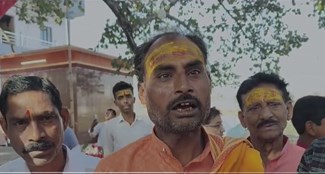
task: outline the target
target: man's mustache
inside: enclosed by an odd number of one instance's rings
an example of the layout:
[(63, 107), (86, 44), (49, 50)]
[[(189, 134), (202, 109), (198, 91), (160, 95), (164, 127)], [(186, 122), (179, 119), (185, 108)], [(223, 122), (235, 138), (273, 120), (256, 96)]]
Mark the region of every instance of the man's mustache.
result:
[(260, 122), (257, 126), (257, 128), (259, 128), (267, 124), (277, 124), (278, 122), (274, 120), (270, 119), (266, 120), (264, 120)]
[(23, 150), (23, 152), (24, 154), (29, 153), (33, 151), (43, 151), (48, 149), (52, 147), (54, 147), (54, 143), (49, 141), (41, 141), (37, 142), (34, 142), (27, 145)]
[(187, 94), (183, 94), (178, 97), (172, 101), (167, 105), (167, 109), (170, 110), (174, 109), (172, 108), (175, 107), (176, 104), (185, 100), (193, 100), (195, 105), (198, 105), (196, 106), (200, 109), (201, 108), (201, 104), (198, 98), (195, 97), (191, 95), (186, 93)]

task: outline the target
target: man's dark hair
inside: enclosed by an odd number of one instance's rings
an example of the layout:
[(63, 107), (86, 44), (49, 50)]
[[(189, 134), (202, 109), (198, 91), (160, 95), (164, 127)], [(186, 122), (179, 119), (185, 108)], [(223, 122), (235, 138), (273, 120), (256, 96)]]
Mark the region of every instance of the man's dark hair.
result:
[(115, 96), (116, 92), (117, 92), (121, 90), (128, 89), (130, 89), (132, 92), (133, 94), (133, 86), (130, 84), (123, 81), (119, 81), (121, 82), (116, 83), (113, 88), (113, 93), (115, 100), (116, 98), (116, 94)]
[(6, 119), (6, 115), (8, 110), (8, 98), (11, 96), (19, 94), (24, 92), (31, 91), (40, 91), (45, 93), (48, 94), (53, 104), (58, 110), (60, 112), (62, 108), (62, 104), (59, 91), (58, 90), (52, 82), (45, 78), (40, 77), (36, 76), (11, 76), (3, 85), (2, 90), (0, 96), (0, 110), (4, 118)]
[(276, 86), (276, 88), (282, 92), (282, 97), (285, 102), (291, 100), (290, 95), (286, 88), (288, 84), (276, 74), (272, 73), (260, 72), (250, 77), (241, 84), (239, 88), (236, 96), (240, 109), (243, 109), (243, 102), (241, 97), (246, 94), (254, 88), (257, 87), (262, 84), (271, 84)]
[(116, 115), (116, 111), (115, 110), (110, 108), (111, 109), (107, 109), (107, 111), (111, 111), (113, 114), (115, 118)]
[(309, 95), (311, 96), (306, 96), (301, 98), (297, 100), (294, 106), (293, 113), (292, 122), (294, 127), (300, 136), (301, 135), (305, 132), (305, 124), (307, 121), (311, 121), (317, 125), (321, 125), (321, 121), (325, 116), (325, 97), (319, 96), (313, 96)]
[(202, 53), (203, 54), (205, 63), (207, 63), (207, 50), (205, 42), (201, 38), (196, 35), (188, 34), (182, 34), (178, 32), (167, 32), (158, 35), (154, 37), (147, 42), (144, 43), (136, 48), (135, 53), (134, 59), (135, 73), (140, 83), (143, 82), (144, 75), (145, 71), (144, 66), (144, 61), (147, 54), (151, 46), (159, 39), (165, 37), (173, 37), (184, 36), (198, 46)]
[(210, 123), (212, 119), (214, 119), (216, 117), (221, 115), (221, 112), (217, 109), (215, 107), (211, 107), (213, 108), (210, 108), (210, 111), (208, 116), (204, 119), (203, 124), (206, 125)]

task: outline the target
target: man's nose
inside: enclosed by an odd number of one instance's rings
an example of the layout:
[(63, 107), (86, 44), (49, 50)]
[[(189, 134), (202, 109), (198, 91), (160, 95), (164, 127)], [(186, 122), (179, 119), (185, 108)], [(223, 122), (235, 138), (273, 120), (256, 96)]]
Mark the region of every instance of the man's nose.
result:
[(31, 121), (30, 126), (29, 124), (28, 129), (29, 133), (28, 131), (29, 139), (31, 141), (38, 141), (43, 138), (45, 137), (45, 132), (42, 126), (40, 125), (35, 121)]
[(263, 106), (260, 113), (260, 118), (264, 119), (268, 119), (273, 116), (273, 114), (271, 110), (268, 106)]
[(190, 82), (190, 81), (186, 75), (187, 74), (180, 74), (175, 76), (177, 77), (174, 80), (175, 92), (178, 93), (184, 93), (193, 92), (193, 88)]

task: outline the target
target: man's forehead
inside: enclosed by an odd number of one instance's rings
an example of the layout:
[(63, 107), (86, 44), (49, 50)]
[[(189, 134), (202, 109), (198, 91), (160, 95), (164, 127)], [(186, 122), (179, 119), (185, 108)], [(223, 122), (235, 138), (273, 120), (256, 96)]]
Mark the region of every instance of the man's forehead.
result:
[(276, 88), (277, 87), (266, 85), (268, 86), (262, 85), (264, 86), (261, 86), (254, 88), (242, 97), (244, 106), (249, 106), (257, 102), (270, 101), (283, 101), (282, 95), (281, 91)]
[(55, 110), (55, 107), (51, 100), (49, 95), (41, 91), (29, 91), (25, 92), (14, 95), (8, 97), (8, 113), (14, 114), (19, 113), (24, 113), (28, 115), (32, 115), (35, 113), (41, 113), (45, 111), (47, 111), (51, 112)]
[(192, 42), (192, 41), (188, 39), (188, 38), (184, 36), (172, 35), (167, 35), (169, 36), (164, 36), (156, 40), (151, 46), (148, 51), (147, 55), (149, 54), (156, 49), (163, 45), (172, 41), (175, 42)]
[(164, 66), (173, 64), (173, 62), (183, 59), (184, 61), (184, 57), (187, 61), (190, 60), (196, 62), (200, 61), (200, 62), (204, 63), (204, 57), (202, 52), (198, 46), (190, 40), (188, 39), (184, 36), (168, 36), (158, 39), (152, 46), (146, 56), (144, 64), (146, 73), (146, 78), (150, 78), (152, 74), (158, 67), (161, 67), (168, 68)]
[[(131, 89), (125, 89), (117, 91), (115, 95), (116, 95), (116, 97), (129, 95), (133, 95), (133, 94)], [(109, 111), (108, 109), (107, 111)]]

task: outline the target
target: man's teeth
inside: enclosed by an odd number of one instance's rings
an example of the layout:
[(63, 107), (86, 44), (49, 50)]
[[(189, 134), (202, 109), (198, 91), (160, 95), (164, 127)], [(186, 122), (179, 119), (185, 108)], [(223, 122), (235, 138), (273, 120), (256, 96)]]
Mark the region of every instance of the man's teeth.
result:
[(179, 108), (176, 110), (180, 112), (185, 111), (191, 111), (193, 109), (190, 105), (189, 107), (183, 108)]
[(184, 106), (189, 106), (191, 104), (187, 102), (188, 103), (182, 103), (179, 105)]

